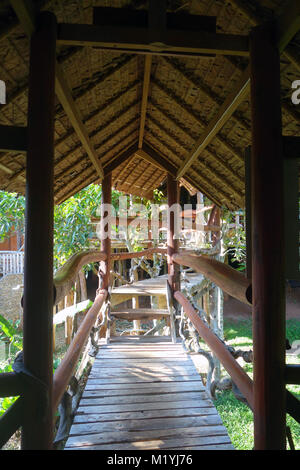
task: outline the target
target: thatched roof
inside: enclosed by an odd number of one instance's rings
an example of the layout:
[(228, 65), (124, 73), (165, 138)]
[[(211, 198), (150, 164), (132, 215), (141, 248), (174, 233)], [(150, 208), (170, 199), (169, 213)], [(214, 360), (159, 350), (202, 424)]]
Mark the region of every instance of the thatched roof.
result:
[[(118, 190), (147, 197), (165, 180), (166, 173), (159, 160), (168, 162), (172, 168), (179, 169), (209, 125), (239, 82), (248, 63), (247, 56), (217, 55), (192, 57), (152, 55), (152, 61), (145, 55), (96, 48), (57, 44), (57, 58), (96, 155), (104, 169), (113, 163), (118, 156), (128, 150), (127, 158), (113, 170), (113, 184)], [(249, 93), (240, 103), (235, 111), (182, 175), (181, 181), (189, 190), (200, 190), (216, 203), (234, 209), (244, 207), (244, 150), (250, 143), (251, 115), (250, 117)], [(27, 107), (29, 52), (29, 41), (8, 0), (1, 0), (0, 5), (0, 79), (5, 81), (7, 89), (7, 104), (0, 107), (0, 124), (25, 126), (27, 122)], [(75, 131), (63, 107), (57, 98), (55, 125), (55, 202), (59, 203), (89, 184), (100, 182), (99, 175)], [(287, 4), (286, 0), (169, 0), (169, 11), (217, 17), (217, 32), (247, 35), (253, 26), (278, 15)], [(40, 8), (56, 13), (58, 23), (75, 23), (92, 24), (93, 6), (129, 7), (135, 9), (147, 9), (147, 2), (142, 0), (62, 0), (58, 1), (35, 1)], [(291, 103), (291, 82), (300, 78), (300, 38), (298, 33), (282, 55), (282, 102), (284, 135), (300, 136), (299, 108)], [(24, 193), (26, 173), (25, 152), (1, 152), (0, 157), (0, 189)], [(137, 151), (141, 130), (141, 120), (144, 116), (143, 151)], [(147, 87), (147, 71), (150, 80)]]

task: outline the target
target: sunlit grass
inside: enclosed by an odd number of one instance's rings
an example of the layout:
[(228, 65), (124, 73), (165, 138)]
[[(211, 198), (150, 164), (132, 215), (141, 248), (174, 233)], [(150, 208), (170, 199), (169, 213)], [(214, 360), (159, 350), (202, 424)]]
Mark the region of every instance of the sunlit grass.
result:
[[(253, 432), (253, 415), (251, 410), (244, 404), (236, 399), (231, 391), (225, 391), (223, 392), (217, 392), (217, 399), (214, 403), (218, 411), (231, 439), (232, 443), (237, 450), (252, 450), (254, 445)], [(233, 321), (228, 321), (224, 320), (224, 339), (227, 344), (237, 349), (243, 349), (247, 350), (252, 349), (252, 325), (251, 320)], [(300, 321), (295, 319), (287, 320), (286, 327), (286, 336), (291, 344), (296, 340), (300, 340)], [(287, 425), (291, 430), (292, 436), (296, 450), (300, 450), (300, 425), (291, 417), (287, 414)], [(239, 362), (250, 377), (253, 377), (253, 363), (246, 363), (239, 358)], [(300, 386), (296, 385), (290, 385), (286, 388), (291, 392), (300, 400)], [(300, 364), (300, 356), (293, 356), (287, 355), (286, 362), (289, 363)], [(227, 371), (222, 371), (225, 377)], [(290, 445), (287, 445), (288, 450)]]

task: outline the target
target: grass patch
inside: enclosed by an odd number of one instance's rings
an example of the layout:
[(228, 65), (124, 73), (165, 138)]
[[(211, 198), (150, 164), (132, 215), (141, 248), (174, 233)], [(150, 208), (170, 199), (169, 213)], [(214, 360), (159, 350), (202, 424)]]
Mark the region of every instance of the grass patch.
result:
[[(222, 392), (217, 392), (217, 398), (214, 403), (228, 432), (235, 449), (240, 450), (252, 450), (254, 445), (253, 434), (253, 415), (251, 410), (244, 404), (236, 399), (231, 391), (226, 391)], [(247, 350), (252, 349), (252, 324), (251, 320), (232, 321), (233, 320), (224, 320), (224, 339), (228, 345), (230, 345), (237, 349), (243, 349)], [(300, 340), (300, 321), (295, 319), (291, 319), (286, 321), (286, 336), (291, 344), (296, 340)], [(287, 415), (287, 426), (290, 427), (294, 443), (296, 449), (300, 451), (300, 425), (294, 419)], [(245, 363), (240, 358), (238, 361), (249, 375), (253, 378), (253, 364)], [(286, 388), (291, 392), (300, 400), (300, 386), (296, 385), (290, 385)], [(300, 356), (291, 356), (287, 355), (286, 363), (296, 363), (300, 364)], [(226, 371), (222, 370), (222, 375), (228, 375)]]

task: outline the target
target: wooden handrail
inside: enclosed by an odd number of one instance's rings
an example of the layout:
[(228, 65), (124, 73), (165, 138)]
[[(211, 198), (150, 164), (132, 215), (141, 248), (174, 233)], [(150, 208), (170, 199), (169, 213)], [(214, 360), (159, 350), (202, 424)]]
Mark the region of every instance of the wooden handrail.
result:
[(77, 253), (70, 257), (62, 267), (55, 273), (54, 278), (54, 284), (55, 296), (54, 305), (57, 305), (69, 292), (71, 288), (75, 281), (76, 277), (80, 270), (85, 264), (102, 261), (106, 260), (107, 256), (104, 252), (97, 250), (85, 250)]
[(175, 299), (181, 304), (186, 314), (191, 321), (201, 337), (211, 349), (218, 358), (237, 386), (246, 399), (250, 407), (253, 409), (253, 383), (251, 379), (239, 364), (233, 357), (224, 344), (215, 334), (201, 319), (191, 304), (181, 292), (177, 291), (174, 295)]
[(95, 301), (82, 322), (67, 351), (62, 361), (54, 374), (53, 383), (53, 409), (56, 410), (65, 391), (70, 381), (88, 336), (96, 320), (102, 306), (107, 296), (107, 290), (100, 290), (97, 295)]
[(111, 255), (111, 260), (113, 261), (131, 259), (144, 257), (146, 258), (150, 258), (155, 254), (159, 254), (166, 255), (167, 253), (167, 249), (161, 248), (150, 248), (145, 250), (137, 252), (133, 252), (115, 253)]
[(7, 410), (0, 418), (0, 450), (3, 446), (18, 429), (22, 426), (23, 420), (23, 412), (25, 404), (25, 401), (23, 397), (19, 397)]
[(23, 395), (24, 391), (24, 384), (21, 379), (19, 375), (14, 372), (10, 372), (6, 373), (1, 373), (0, 376), (0, 397), (12, 397), (16, 396)]
[(220, 287), (224, 291), (233, 297), (250, 306), (252, 302), (252, 287), (251, 280), (247, 279), (244, 275), (224, 263), (208, 257), (208, 256), (190, 253), (175, 253), (172, 258), (174, 262), (184, 266), (187, 266), (202, 274)]

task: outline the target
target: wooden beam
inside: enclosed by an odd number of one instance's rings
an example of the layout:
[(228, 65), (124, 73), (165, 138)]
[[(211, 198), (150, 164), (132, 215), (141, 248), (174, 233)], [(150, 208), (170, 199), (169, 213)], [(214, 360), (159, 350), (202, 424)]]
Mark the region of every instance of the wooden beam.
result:
[(233, 91), (230, 94), (220, 108), (217, 114), (210, 122), (204, 132), (196, 143), (192, 151), (185, 160), (178, 171), (177, 178), (181, 178), (194, 161), (198, 158), (201, 153), (213, 139), (222, 128), (243, 101), (249, 92), (250, 81), (249, 74), (249, 67), (247, 67), (240, 80)]
[(87, 154), (95, 168), (98, 174), (101, 179), (103, 178), (103, 169), (93, 145), (90, 140), (88, 133), (73, 99), (69, 88), (64, 77), (62, 70), (59, 64), (56, 64), (56, 93), (73, 127)]
[[(197, 163), (202, 168), (209, 173), (212, 174), (212, 177), (218, 180), (221, 185), (225, 186), (229, 190), (229, 194), (235, 194), (237, 200), (239, 200), (239, 204), (241, 204), (242, 197), (240, 188), (239, 191), (235, 189), (231, 182), (228, 181), (226, 177), (210, 166), (206, 160), (205, 164), (200, 158)], [(174, 149), (180, 147), (186, 152), (188, 151), (185, 144), (177, 139), (175, 139), (165, 127), (156, 123), (155, 124), (167, 135), (168, 139), (172, 140), (174, 145)], [(219, 157), (215, 158), (214, 153), (207, 151), (213, 159), (219, 163)], [(149, 121), (155, 122), (149, 115)]]
[[(98, 174), (101, 179), (103, 178), (103, 170), (95, 150), (90, 140), (86, 129), (66, 81), (60, 65), (56, 60), (56, 82), (55, 80), (56, 93), (78, 137), (86, 151)], [(35, 9), (31, 0), (11, 0), (11, 3), (14, 10), (19, 19), (22, 26), (29, 38), (35, 30), (35, 23), (36, 19), (35, 14)]]
[[(152, 78), (152, 83), (164, 94), (178, 106), (185, 113), (192, 119), (199, 123), (199, 125), (205, 129), (209, 124), (204, 120), (190, 108), (189, 109), (184, 105), (182, 103), (179, 96), (175, 95), (171, 89), (167, 88), (161, 83), (156, 79)], [(244, 164), (244, 159), (241, 153), (237, 149), (233, 147), (231, 143), (225, 139), (220, 135), (216, 135), (216, 141), (226, 148), (227, 150), (243, 164)]]
[[(200, 154), (232, 116), (235, 111), (248, 94), (250, 90), (250, 67), (248, 66), (244, 72), (239, 83), (235, 88), (235, 89), (224, 102), (215, 118), (209, 123), (206, 130), (199, 139), (190, 155), (188, 156), (178, 172), (177, 177), (182, 176), (187, 170), (193, 161), (197, 159)], [(289, 6), (278, 20), (277, 25), (277, 45), (280, 52), (282, 52), (299, 29), (300, 27), (300, 3), (296, 0), (292, 0)]]
[[(248, 6), (243, 0), (230, 0), (230, 3), (236, 7), (251, 23), (254, 27), (255, 26), (261, 23), (261, 18), (258, 13), (258, 8), (254, 8), (259, 5), (253, 5), (253, 9)], [(299, 57), (295, 53), (295, 49), (288, 45), (284, 51), (284, 54), (299, 72), (300, 70), (300, 62)], [(284, 20), (283, 22), (284, 17), (287, 31), (293, 31), (293, 27), (287, 25), (286, 19), (290, 16), (290, 21), (295, 24), (295, 20), (289, 12), (290, 8), (289, 5), (286, 9), (286, 13), (282, 13), (281, 19), (278, 20), (281, 22), (281, 29), (284, 30), (283, 26)], [(292, 0), (291, 5), (295, 12), (295, 7), (293, 7), (293, 3), (297, 8), (298, 0)], [(285, 40), (281, 40), (282, 44), (284, 44)], [(271, 15), (273, 13), (270, 11)]]
[(147, 109), (148, 100), (150, 83), (151, 68), (152, 60), (152, 55), (146, 55), (145, 57), (144, 76), (143, 87), (141, 108), (140, 123), (139, 137), (138, 148), (141, 149), (143, 144), (144, 132), (145, 128), (145, 124)]
[(299, 0), (290, 0), (288, 4), (287, 4), (283, 13), (278, 19), (277, 24), (278, 38), (279, 36), (278, 44), (279, 52), (283, 51), (288, 44), (298, 32), (300, 29), (300, 4)]
[(144, 142), (142, 150), (140, 149), (135, 153), (139, 156), (150, 163), (159, 168), (163, 171), (165, 171), (169, 173), (174, 176), (176, 176), (177, 172), (177, 168), (159, 152), (151, 147), (151, 146), (145, 143)]
[(0, 151), (6, 151), (27, 152), (27, 127), (8, 126), (0, 125)]
[(284, 135), (283, 140), (284, 158), (289, 159), (300, 159), (300, 137), (298, 136), (285, 136)]
[(128, 148), (128, 149), (118, 155), (112, 162), (108, 162), (104, 167), (104, 174), (107, 175), (111, 173), (119, 166), (132, 156), (134, 154), (138, 147), (136, 143), (132, 145)]
[(58, 44), (96, 47), (104, 49), (126, 51), (130, 53), (173, 55), (193, 56), (197, 56), (205, 54), (212, 54), (249, 56), (248, 36), (227, 34), (218, 34), (205, 31), (189, 31), (177, 29), (168, 29), (164, 34), (164, 38), (163, 42), (152, 42), (149, 39), (149, 29), (144, 27), (134, 28), (127, 26), (118, 26), (104, 25), (100, 27), (96, 25), (82, 24), (76, 24), (60, 23), (58, 29)]
[(35, 27), (37, 11), (32, 1), (33, 0), (9, 0), (21, 24), (23, 29), (28, 36), (31, 37), (35, 30)]
[[(150, 0), (148, 11), (144, 9), (134, 10), (132, 8), (94, 7), (93, 12), (93, 24), (99, 26), (128, 26), (132, 28), (144, 28), (148, 27), (152, 33), (161, 31), (165, 29), (180, 29), (186, 31), (216, 31), (216, 17), (200, 15), (192, 15), (185, 12), (181, 12), (171, 13), (166, 11), (166, 0)], [(152, 38), (157, 41), (159, 37)]]
[(88, 175), (85, 179), (84, 183), (79, 184), (74, 190), (74, 188), (66, 193), (59, 197), (58, 196), (61, 192), (60, 190), (55, 197), (55, 204), (59, 205), (65, 201), (70, 197), (71, 197), (82, 189), (86, 187), (88, 185), (94, 183), (99, 182), (99, 177), (95, 175), (93, 171), (92, 173)]

